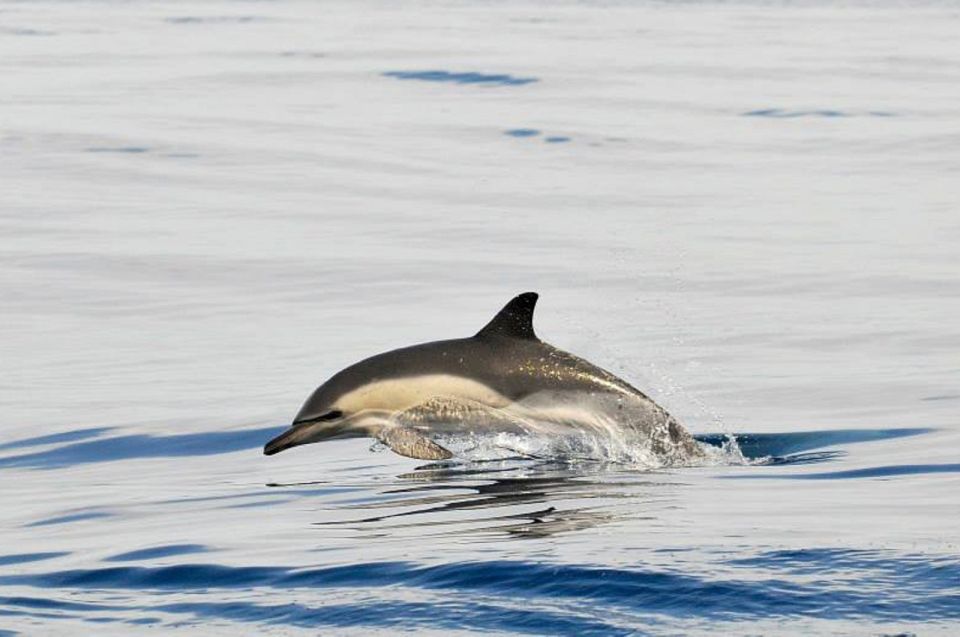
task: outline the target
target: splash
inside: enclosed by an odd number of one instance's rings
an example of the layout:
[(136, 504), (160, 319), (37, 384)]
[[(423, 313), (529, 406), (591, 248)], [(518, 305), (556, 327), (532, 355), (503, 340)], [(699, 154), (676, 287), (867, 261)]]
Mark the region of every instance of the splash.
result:
[(550, 460), (568, 463), (607, 463), (634, 466), (646, 469), (662, 468), (666, 463), (649, 449), (639, 445), (631, 445), (621, 438), (588, 433), (581, 433), (560, 435), (538, 434), (520, 434), (500, 432), (487, 434), (471, 434), (467, 436), (440, 436), (438, 442), (455, 453), (457, 457), (467, 461), (476, 462), (517, 459)]
[(655, 445), (630, 439), (626, 436), (614, 436), (585, 432), (556, 435), (531, 433), (525, 434), (499, 432), (495, 433), (473, 433), (466, 435), (447, 435), (434, 436), (437, 442), (455, 454), (454, 462), (477, 463), (510, 460), (547, 460), (564, 464), (610, 464), (622, 469), (647, 470), (686, 467), (731, 466), (765, 464), (767, 458), (753, 459), (745, 457), (733, 436), (720, 447), (697, 442), (697, 452), (693, 454), (679, 452), (665, 455), (656, 451)]
[(768, 458), (749, 458), (744, 454), (735, 434), (726, 434), (721, 444), (717, 446), (698, 441), (697, 443), (704, 452), (700, 462), (695, 466), (742, 466), (767, 463)]
[[(624, 403), (615, 396), (584, 394), (542, 397), (536, 402), (520, 402), (501, 408), (461, 398), (435, 397), (392, 416), (390, 420), (396, 425), (417, 429), (455, 455), (451, 462), (485, 462), (507, 460), (529, 460), (568, 463), (599, 463), (640, 470), (651, 470), (672, 467), (717, 466), (753, 464), (743, 453), (733, 435), (727, 435), (721, 444), (714, 440), (709, 444), (698, 441), (668, 414), (653, 403)], [(372, 447), (373, 452), (381, 450), (384, 446), (378, 443)]]
[[(568, 463), (605, 463), (643, 470), (671, 467), (748, 464), (734, 437), (730, 435), (721, 446), (698, 443), (677, 423), (664, 412), (637, 414), (637, 425), (624, 425), (622, 411), (616, 419), (606, 415), (609, 411), (586, 409), (580, 406), (561, 406), (545, 417), (543, 408), (534, 411), (521, 408), (500, 409), (464, 400), (432, 399), (393, 417), (396, 424), (418, 429), (455, 454), (454, 462), (483, 462), (514, 459), (547, 460)], [(374, 445), (373, 451), (383, 446)]]

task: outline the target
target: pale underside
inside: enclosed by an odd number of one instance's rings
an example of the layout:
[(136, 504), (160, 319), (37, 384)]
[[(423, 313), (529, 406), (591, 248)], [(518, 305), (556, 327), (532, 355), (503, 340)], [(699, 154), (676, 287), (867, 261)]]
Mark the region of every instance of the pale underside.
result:
[(625, 459), (640, 458), (647, 464), (666, 465), (683, 464), (700, 456), (700, 447), (674, 420), (653, 402), (609, 393), (541, 392), (523, 400), (505, 404), (493, 405), (458, 396), (435, 396), (402, 410), (366, 412), (365, 416), (357, 420), (356, 434), (374, 437), (398, 454), (418, 459), (445, 460), (455, 455), (449, 448), (476, 448), (481, 445), (493, 446), (517, 456), (537, 456), (538, 452), (556, 456), (606, 458), (616, 455)]

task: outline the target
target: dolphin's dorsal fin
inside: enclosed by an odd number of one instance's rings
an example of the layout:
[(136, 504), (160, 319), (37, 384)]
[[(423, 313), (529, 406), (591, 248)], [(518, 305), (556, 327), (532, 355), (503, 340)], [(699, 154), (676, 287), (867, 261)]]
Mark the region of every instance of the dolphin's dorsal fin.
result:
[(476, 337), (497, 336), (522, 339), (538, 340), (533, 328), (533, 313), (539, 294), (532, 292), (526, 292), (517, 296), (507, 303), (493, 319), (482, 329), (477, 333)]

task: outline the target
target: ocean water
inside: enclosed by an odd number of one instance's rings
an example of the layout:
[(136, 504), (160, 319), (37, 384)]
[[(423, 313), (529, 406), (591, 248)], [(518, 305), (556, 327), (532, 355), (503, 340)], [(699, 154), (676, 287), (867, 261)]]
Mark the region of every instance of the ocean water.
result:
[[(957, 635), (960, 625), (960, 6), (954, 2), (406, 2), (9, 0), (0, 8), (0, 635), (309, 634), (844, 635)], [(539, 291), (538, 334), (621, 375), (653, 396), (709, 445), (735, 433), (747, 461), (658, 470), (606, 463), (519, 461), (430, 465), (371, 449), (368, 440), (330, 442), (263, 457), (262, 444), (285, 426), (314, 387), (348, 363), (397, 346), (473, 334), (514, 294)]]

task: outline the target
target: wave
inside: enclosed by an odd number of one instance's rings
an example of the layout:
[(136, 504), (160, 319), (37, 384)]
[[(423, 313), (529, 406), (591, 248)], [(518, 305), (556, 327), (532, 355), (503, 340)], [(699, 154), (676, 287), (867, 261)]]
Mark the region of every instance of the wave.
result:
[[(573, 599), (610, 612), (649, 613), (716, 620), (750, 617), (796, 617), (914, 621), (943, 621), (960, 619), (960, 596), (955, 585), (960, 579), (960, 562), (952, 558), (860, 550), (810, 549), (791, 551), (773, 551), (730, 561), (729, 567), (750, 567), (749, 578), (667, 570), (604, 567), (509, 560), (424, 565), (406, 562), (380, 562), (310, 568), (275, 566), (232, 566), (217, 564), (183, 564), (168, 566), (125, 566), (0, 576), (0, 585), (96, 591), (122, 590), (189, 593), (222, 590), (366, 589), (373, 597), (377, 591), (396, 587), (438, 592), (448, 605), (458, 598), (464, 611), (482, 613), (488, 605), (507, 613), (515, 602), (545, 609), (536, 613), (545, 621), (556, 619), (550, 605)], [(383, 625), (385, 614), (367, 614), (367, 603), (330, 610), (344, 614), (339, 621)], [(433, 613), (444, 616), (443, 604), (418, 604), (422, 612), (393, 615), (409, 625), (411, 617), (427, 618)], [(267, 620), (278, 607), (234, 606), (249, 612), (248, 620)], [(205, 604), (180, 606), (162, 603), (141, 609), (197, 613)], [(326, 608), (316, 608), (316, 626), (331, 621)], [(808, 576), (828, 573), (834, 582), (829, 585)], [(0, 598), (0, 606), (19, 605), (15, 598)], [(353, 592), (349, 597), (362, 600), (368, 595)], [(461, 626), (476, 625), (465, 619)]]

